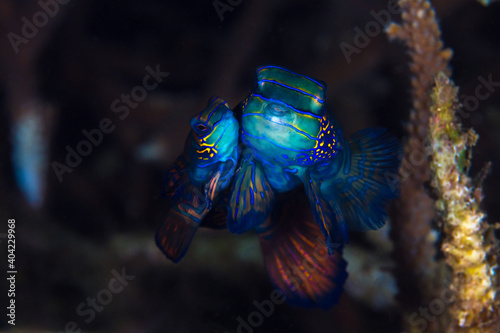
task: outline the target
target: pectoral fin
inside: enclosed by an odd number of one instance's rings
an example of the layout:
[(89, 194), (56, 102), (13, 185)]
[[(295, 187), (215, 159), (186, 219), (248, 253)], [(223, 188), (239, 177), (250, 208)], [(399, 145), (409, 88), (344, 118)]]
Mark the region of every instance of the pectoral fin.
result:
[(214, 229), (223, 229), (227, 228), (227, 221), (229, 201), (230, 192), (230, 188), (228, 188), (221, 192), (216, 200), (212, 205), (210, 210), (204, 217), (201, 222), (200, 227), (204, 227)]
[(308, 173), (304, 173), (304, 185), (313, 213), (315, 221), (319, 226), (324, 236), (326, 245), (330, 254), (333, 254), (334, 249), (340, 244), (347, 243), (348, 241), (348, 235), (345, 223), (342, 219), (337, 219), (335, 213), (330, 204), (324, 197), (321, 191), (321, 185), (320, 181), (312, 179)]
[[(182, 259), (189, 247), (196, 231), (201, 222), (211, 209), (219, 189), (220, 171), (217, 171), (213, 176), (205, 185), (202, 189), (190, 183), (188, 178), (184, 177), (174, 178), (173, 185), (167, 187), (172, 198), (172, 205), (167, 214), (165, 220), (156, 233), (156, 243), (163, 253), (170, 259), (176, 263)], [(179, 172), (173, 173), (170, 171), (172, 175), (177, 175)]]
[(228, 216), (228, 228), (231, 232), (240, 234), (256, 227), (265, 222), (271, 211), (275, 196), (273, 191), (267, 180), (260, 162), (254, 159), (253, 154), (248, 150), (243, 152), (240, 164), (240, 169), (236, 172), (234, 185), (230, 201)]
[(184, 153), (175, 160), (173, 165), (165, 174), (164, 185), (162, 193), (166, 197), (172, 198), (182, 192), (182, 188), (188, 184), (188, 177), (186, 173), (186, 169), (188, 162), (187, 158)]
[(198, 223), (174, 209), (171, 209), (162, 225), (157, 231), (155, 239), (157, 245), (166, 256), (169, 259), (176, 263), (182, 259), (187, 251), (197, 229), (199, 225)]
[(359, 231), (374, 230), (383, 226), (387, 217), (386, 208), (387, 203), (398, 196), (398, 184), (394, 183), (393, 179), (389, 179), (388, 175), (393, 175), (398, 173), (401, 157), (401, 147), (398, 140), (383, 129), (375, 128), (356, 132), (346, 143), (346, 150), (342, 151), (343, 159), (343, 165), (335, 176), (325, 179), (321, 186), (321, 192), (328, 201), (332, 204), (332, 208), (338, 220), (343, 220), (349, 229)]

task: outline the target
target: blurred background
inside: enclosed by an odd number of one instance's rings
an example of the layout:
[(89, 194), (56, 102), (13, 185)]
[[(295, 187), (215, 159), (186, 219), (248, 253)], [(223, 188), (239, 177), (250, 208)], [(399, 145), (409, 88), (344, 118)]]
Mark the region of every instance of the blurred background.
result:
[[(7, 233), (7, 218), (16, 219), (16, 329), (7, 324), (3, 312), (0, 321), (1, 328), (21, 332), (180, 332), (400, 332), (402, 326), (392, 271), (391, 246), (387, 229), (363, 234), (351, 233), (352, 242), (344, 249), (350, 275), (340, 303), (329, 311), (307, 310), (280, 304), (256, 327), (238, 329), (239, 317), (248, 322), (258, 303), (269, 299), (273, 288), (265, 271), (257, 238), (253, 233), (234, 235), (227, 231), (199, 230), (186, 257), (178, 265), (168, 261), (154, 245), (154, 234), (168, 208), (160, 194), (164, 172), (181, 152), (189, 129), (189, 119), (204, 108), (211, 95), (222, 96), (233, 108), (250, 92), (256, 67), (272, 63), (327, 82), (327, 103), (347, 135), (367, 127), (382, 126), (403, 140), (411, 106), (409, 60), (404, 44), (389, 41), (382, 28), (347, 58), (340, 45), (355, 45), (356, 27), (364, 31), (367, 22), (376, 21), (371, 11), (387, 11), (388, 2), (363, 0), (347, 1), (323, 0), (304, 1), (262, 0), (231, 1), (89, 0), (55, 1), (3, 0), (0, 5), (0, 101), (2, 108), (0, 127), (0, 233)], [(455, 50), (451, 65), (461, 100), (475, 95), (480, 76), (500, 82), (500, 4), (485, 6), (471, 0), (444, 0), (434, 3), (446, 46)], [(475, 149), (471, 174), (477, 173), (487, 161), (493, 161), (493, 171), (485, 183), (485, 208), (490, 222), (500, 221), (498, 198), (500, 183), (500, 88), (497, 84), (464, 121), (465, 127), (474, 127), (481, 139)], [(100, 128), (104, 119), (108, 130), (96, 144), (83, 148), (84, 132)], [(121, 291), (110, 294), (110, 279), (124, 272), (129, 276)], [(163, 72), (155, 88), (141, 90), (145, 76), (156, 70)], [(89, 153), (67, 165), (67, 151), (79, 149)], [(7, 255), (6, 238), (0, 238), (2, 277)], [(127, 103), (125, 95), (140, 96)], [(95, 312), (89, 302), (97, 297)], [(2, 298), (7, 286), (2, 278)], [(392, 20), (400, 21), (398, 15), (390, 14)]]

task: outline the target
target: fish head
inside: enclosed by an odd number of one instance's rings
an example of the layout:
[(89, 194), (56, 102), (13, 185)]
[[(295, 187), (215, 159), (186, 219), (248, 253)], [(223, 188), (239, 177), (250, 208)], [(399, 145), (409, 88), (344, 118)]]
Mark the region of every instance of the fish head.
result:
[(209, 101), (207, 107), (197, 115), (192, 118), (190, 122), (191, 128), (191, 136), (192, 144), (190, 153), (194, 159), (208, 162), (217, 161), (224, 161), (229, 158), (235, 148), (238, 144), (239, 126), (238, 122), (234, 116), (227, 102), (218, 97), (212, 97)]
[(303, 75), (294, 73), (286, 69), (274, 66), (267, 66), (258, 68), (254, 89), (243, 104), (242, 109), (242, 134), (243, 142), (252, 148), (260, 157), (286, 165), (296, 164), (301, 165), (313, 164), (318, 153), (318, 148), (323, 137), (328, 116), (325, 110), (325, 100), (326, 84)]

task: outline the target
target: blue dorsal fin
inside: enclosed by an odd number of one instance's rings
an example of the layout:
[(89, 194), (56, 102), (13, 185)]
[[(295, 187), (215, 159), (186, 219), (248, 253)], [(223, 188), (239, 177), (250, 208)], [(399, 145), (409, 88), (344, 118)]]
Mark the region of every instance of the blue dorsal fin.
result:
[(240, 165), (240, 169), (236, 172), (233, 189), (231, 195), (228, 216), (228, 229), (234, 233), (241, 233), (255, 228), (265, 222), (271, 211), (274, 200), (274, 193), (265, 175), (261, 164), (253, 156), (250, 150), (246, 149), (242, 154)]

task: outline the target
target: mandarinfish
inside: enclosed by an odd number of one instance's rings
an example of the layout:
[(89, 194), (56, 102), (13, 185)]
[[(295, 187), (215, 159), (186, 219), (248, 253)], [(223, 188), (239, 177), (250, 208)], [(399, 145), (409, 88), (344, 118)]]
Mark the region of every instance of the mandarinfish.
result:
[(223, 207), (223, 215), (213, 213), (221, 210), (213, 209), (213, 203), (220, 201), (220, 192), (227, 188), (231, 181), (239, 158), (239, 149), (238, 145), (239, 133), (239, 125), (228, 105), (223, 99), (214, 97), (209, 102), (207, 108), (191, 119), (190, 123), (192, 128), (185, 142), (184, 152), (178, 157), (173, 166), (168, 172), (166, 178), (165, 195), (172, 198), (172, 207), (168, 212), (166, 218), (156, 234), (157, 245), (168, 258), (175, 262), (180, 261), (185, 254), (199, 225), (203, 222), (207, 227), (219, 228), (221, 217), (224, 228), (226, 222), (225, 207)]
[(342, 256), (343, 244), (348, 241), (347, 229), (362, 231), (378, 229), (385, 224), (387, 203), (398, 195), (394, 178), (385, 177), (397, 173), (400, 163), (401, 148), (398, 140), (383, 129), (377, 128), (358, 131), (348, 139), (344, 138), (342, 131), (325, 106), (326, 83), (274, 66), (258, 68), (254, 88), (250, 94), (237, 108), (241, 113), (241, 142), (238, 141), (238, 123), (225, 103), (220, 99), (213, 99), (202, 113), (191, 121), (193, 129), (186, 142), (185, 150), (168, 174), (167, 194), (173, 198), (173, 204), (164, 223), (157, 233), (157, 244), (167, 256), (176, 263), (183, 257), (198, 226), (221, 227), (223, 221), (231, 232), (239, 234), (254, 229), (259, 237), (265, 264), (273, 283), (283, 294), (289, 304), (305, 307), (319, 307), (327, 309), (339, 300), (346, 277), (346, 263)]
[(242, 117), (242, 142), (246, 148), (242, 155), (241, 168), (235, 173), (235, 183), (230, 202), (228, 222), (230, 232), (241, 233), (251, 229), (258, 229), (265, 225), (271, 213), (276, 194), (289, 191), (303, 184), (316, 222), (320, 227), (330, 254), (348, 240), (348, 229), (362, 231), (378, 229), (384, 225), (386, 217), (385, 205), (392, 199), (398, 197), (398, 190), (393, 181), (389, 183), (386, 176), (397, 172), (400, 164), (401, 148), (399, 141), (380, 127), (355, 132), (350, 138), (344, 138), (341, 129), (325, 106), (326, 83), (274, 66), (266, 66), (258, 69), (252, 93), (241, 103)]

